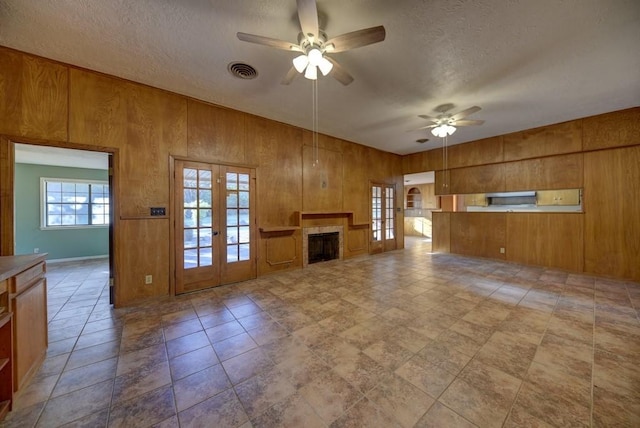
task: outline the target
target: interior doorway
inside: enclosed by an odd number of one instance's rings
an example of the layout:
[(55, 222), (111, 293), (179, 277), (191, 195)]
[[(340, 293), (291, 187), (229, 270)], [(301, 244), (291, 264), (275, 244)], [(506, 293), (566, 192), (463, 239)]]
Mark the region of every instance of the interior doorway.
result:
[(404, 199), (404, 248), (412, 248), (418, 246), (424, 247), (430, 246), (433, 238), (432, 221), (432, 212), (442, 210), (442, 201), (441, 196), (436, 195), (435, 188), (435, 171), (427, 171), (420, 173), (408, 174), (404, 176), (404, 187), (403, 191)]
[(113, 154), (106, 152), (14, 142), (9, 142), (9, 150), (13, 152), (11, 169), (13, 173), (11, 187), (13, 198), (13, 254), (47, 253), (48, 277), (48, 298), (52, 319), (56, 316), (53, 312), (77, 309), (79, 299), (87, 303), (94, 298), (97, 303), (114, 304), (115, 295), (113, 235), (114, 229)]

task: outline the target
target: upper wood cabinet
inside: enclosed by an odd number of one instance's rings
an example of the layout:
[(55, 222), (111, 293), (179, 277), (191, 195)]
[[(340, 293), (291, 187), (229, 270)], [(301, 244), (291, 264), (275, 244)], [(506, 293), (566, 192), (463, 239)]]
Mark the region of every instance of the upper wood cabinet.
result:
[(635, 107), (630, 109), (604, 114), (583, 119), (584, 145), (584, 151), (617, 147), (640, 144), (640, 107)]
[(447, 151), (447, 163), (448, 168), (455, 168), (496, 163), (503, 162), (503, 145), (502, 136), (479, 140), (469, 143), (450, 146)]
[(454, 169), (450, 169), (449, 193), (454, 194), (467, 194), (474, 193), (497, 192), (505, 190), (505, 181), (504, 164), (493, 164)]
[(484, 207), (488, 206), (488, 200), (487, 195), (483, 193), (478, 193), (480, 194), (470, 194), (464, 195), (464, 205), (467, 206), (480, 206)]
[(533, 189), (540, 190), (577, 188), (583, 188), (583, 153), (557, 156), (504, 163), (504, 175), (506, 191), (529, 190)]
[(562, 190), (556, 190), (536, 191), (536, 204), (539, 206), (555, 206), (580, 205), (580, 189), (566, 189)]
[(504, 137), (504, 160), (509, 161), (541, 157), (560, 154), (580, 152), (582, 149), (582, 122), (578, 120), (528, 130), (506, 135)]

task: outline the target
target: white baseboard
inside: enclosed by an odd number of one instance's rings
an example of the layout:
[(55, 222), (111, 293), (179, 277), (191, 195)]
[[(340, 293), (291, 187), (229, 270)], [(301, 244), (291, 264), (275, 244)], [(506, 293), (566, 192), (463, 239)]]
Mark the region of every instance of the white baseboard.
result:
[(108, 260), (109, 255), (95, 255), (97, 256), (92, 256), (74, 257), (70, 258), (52, 259), (48, 259), (46, 260), (47, 264), (78, 261), (97, 259), (107, 258)]

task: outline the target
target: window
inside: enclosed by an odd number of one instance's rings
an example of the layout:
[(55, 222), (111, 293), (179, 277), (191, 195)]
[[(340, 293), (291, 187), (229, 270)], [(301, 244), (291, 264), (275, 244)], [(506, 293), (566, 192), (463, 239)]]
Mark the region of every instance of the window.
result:
[(41, 178), (42, 211), (41, 228), (70, 228), (104, 226), (109, 224), (109, 186), (107, 182), (99, 181), (75, 180), (48, 178)]

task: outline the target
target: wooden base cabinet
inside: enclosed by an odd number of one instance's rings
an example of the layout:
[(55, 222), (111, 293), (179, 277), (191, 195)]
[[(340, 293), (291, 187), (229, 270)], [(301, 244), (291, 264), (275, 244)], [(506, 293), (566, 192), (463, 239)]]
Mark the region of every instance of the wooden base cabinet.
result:
[(14, 375), (14, 387), (16, 391), (22, 387), (35, 373), (46, 356), (48, 338), (47, 327), (46, 279), (41, 278), (23, 292), (12, 299), (12, 311), (14, 315), (14, 331), (16, 339), (14, 345), (15, 370)]
[(12, 408), (13, 394), (13, 375), (12, 371), (13, 353), (12, 314), (6, 311), (0, 314), (0, 422), (4, 417)]
[(9, 256), (0, 257), (0, 421), (11, 408), (14, 393), (24, 387), (45, 360), (48, 343), (47, 301), (45, 254)]

